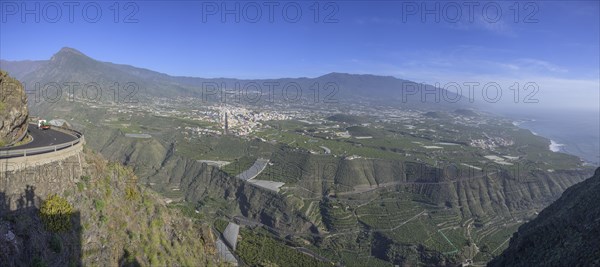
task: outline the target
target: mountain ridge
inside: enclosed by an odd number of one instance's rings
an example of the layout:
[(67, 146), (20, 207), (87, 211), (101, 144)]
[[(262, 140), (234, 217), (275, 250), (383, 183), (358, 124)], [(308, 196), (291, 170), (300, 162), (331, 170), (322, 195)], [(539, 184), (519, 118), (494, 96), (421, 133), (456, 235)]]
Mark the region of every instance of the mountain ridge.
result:
[(390, 75), (381, 75), (362, 73), (347, 73), (334, 71), (313, 77), (304, 76), (296, 77), (263, 78), (241, 79), (223, 76), (213, 77), (207, 77), (184, 75), (174, 75), (159, 71), (156, 71), (149, 68), (135, 66), (131, 64), (97, 60), (74, 48), (65, 46), (55, 53), (47, 60), (32, 60), (28, 59), (22, 60), (7, 60), (0, 58), (0, 62), (3, 62), (9, 65), (9, 67), (0, 67), (7, 70), (13, 69), (11, 65), (21, 63), (46, 63), (60, 57), (71, 54), (84, 57), (104, 63), (127, 68), (134, 68), (138, 70), (151, 72), (175, 78), (190, 78), (213, 79), (226, 79), (249, 80), (264, 80), (287, 79), (310, 79), (325, 78), (331, 76), (336, 76), (340, 75), (347, 76), (366, 76), (398, 79), (403, 80)]
[[(466, 102), (451, 103), (446, 101), (439, 101), (442, 95), (449, 96), (452, 100), (456, 94), (430, 85), (415, 82), (390, 76), (383, 76), (371, 74), (355, 74), (335, 72), (328, 73), (315, 77), (300, 77), (294, 78), (286, 77), (270, 79), (205, 78), (201, 77), (176, 76), (130, 65), (107, 62), (92, 58), (73, 48), (64, 47), (52, 56), (49, 60), (41, 61), (0, 61), (0, 66), (10, 73), (14, 72), (16, 77), (24, 83), (29, 91), (37, 83), (45, 84), (50, 83), (64, 84), (68, 82), (95, 83), (102, 88), (111, 88), (116, 82), (121, 86), (133, 82), (145, 95), (162, 97), (173, 96), (202, 96), (207, 84), (218, 85), (222, 91), (240, 87), (245, 89), (247, 85), (254, 84), (265, 87), (267, 83), (276, 84), (278, 92), (286, 85), (294, 84), (304, 91), (303, 98), (311, 97), (310, 90), (319, 90), (322, 95), (334, 96), (345, 101), (354, 101), (358, 98), (391, 104), (432, 109), (446, 109), (450, 107), (454, 109), (464, 106)], [(425, 98), (417, 93), (421, 90), (439, 90), (437, 99)]]

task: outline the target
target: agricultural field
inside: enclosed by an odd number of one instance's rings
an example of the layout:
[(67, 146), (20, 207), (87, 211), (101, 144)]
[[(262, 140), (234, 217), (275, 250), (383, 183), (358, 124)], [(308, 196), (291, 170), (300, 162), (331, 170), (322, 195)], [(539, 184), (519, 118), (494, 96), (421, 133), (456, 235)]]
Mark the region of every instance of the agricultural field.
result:
[(236, 253), (246, 263), (251, 266), (267, 266), (271, 265), (284, 266), (292, 262), (298, 266), (330, 266), (335, 265), (331, 262), (325, 262), (318, 260), (291, 247), (286, 245), (282, 242), (274, 239), (265, 234), (243, 229), (241, 231), (241, 238), (237, 246)]
[[(248, 169), (260, 158), (269, 159), (267, 166), (255, 179), (285, 183), (280, 190), (267, 193), (285, 197), (286, 211), (270, 206), (260, 206), (265, 217), (287, 220), (293, 215), (302, 218), (302, 223), (312, 225), (311, 233), (301, 233), (294, 229), (300, 224), (291, 224), (257, 234), (243, 227), (237, 255), (250, 265), (284, 264), (286, 258), (312, 264), (341, 263), (347, 266), (389, 266), (390, 261), (396, 264), (423, 264), (429, 260), (470, 260), (483, 264), (502, 252), (508, 245), (508, 239), (534, 211), (522, 206), (501, 211), (489, 209), (493, 202), (479, 205), (479, 196), (471, 194), (479, 185), (498, 191), (508, 180), (512, 186), (541, 179), (540, 170), (575, 170), (583, 167), (576, 157), (550, 151), (548, 141), (501, 119), (488, 117), (475, 122), (453, 115), (416, 115), (408, 119), (390, 120), (372, 117), (343, 117), (313, 119), (314, 124), (298, 120), (267, 121), (248, 136), (227, 135), (203, 132), (207, 130), (220, 131), (220, 124), (214, 121), (141, 113), (103, 116), (101, 112), (94, 112), (99, 124), (122, 135), (130, 133), (151, 135), (149, 139), (126, 139), (139, 148), (146, 145), (168, 157), (171, 153), (182, 158), (208, 162), (226, 162), (218, 167), (229, 180)], [(217, 195), (204, 195), (192, 202), (185, 201), (186, 191), (177, 184), (149, 183), (152, 188), (160, 192), (173, 208), (179, 209), (188, 216), (200, 220), (217, 221), (217, 230), (234, 215), (242, 215), (238, 199), (224, 199)], [(318, 261), (292, 247), (303, 247), (332, 261), (328, 263)], [(521, 197), (518, 188), (505, 191), (504, 198)], [(258, 243), (267, 247), (260, 258), (253, 255), (260, 252), (252, 250)], [(255, 186), (251, 195), (260, 195), (270, 190)], [(257, 199), (250, 205), (265, 205)], [(95, 126), (93, 122), (87, 121), (87, 127)], [(415, 255), (428, 255), (422, 259)]]

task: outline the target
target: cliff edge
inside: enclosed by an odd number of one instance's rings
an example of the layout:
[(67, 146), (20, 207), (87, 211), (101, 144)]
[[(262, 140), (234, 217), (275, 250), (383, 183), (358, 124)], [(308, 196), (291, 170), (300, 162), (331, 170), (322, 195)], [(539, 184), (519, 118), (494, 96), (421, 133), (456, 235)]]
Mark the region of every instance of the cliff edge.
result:
[(27, 98), (25, 94), (24, 88), (20, 82), (10, 76), (4, 71), (0, 70), (0, 147), (12, 144), (19, 141), (24, 135), (27, 130), (28, 109), (27, 108)]
[(558, 200), (545, 209), (533, 220), (521, 226), (511, 239), (509, 247), (499, 256), (489, 263), (487, 266), (600, 266), (600, 167), (595, 172), (594, 176), (567, 189)]

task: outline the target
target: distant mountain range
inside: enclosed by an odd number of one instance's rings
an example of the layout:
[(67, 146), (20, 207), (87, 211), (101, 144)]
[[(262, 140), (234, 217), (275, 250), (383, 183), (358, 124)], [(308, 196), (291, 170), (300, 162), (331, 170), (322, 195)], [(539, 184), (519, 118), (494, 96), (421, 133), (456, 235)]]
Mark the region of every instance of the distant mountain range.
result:
[(32, 90), (37, 82), (42, 85), (55, 82), (62, 85), (66, 82), (78, 82), (82, 84), (95, 83), (102, 87), (104, 93), (117, 82), (121, 88), (129, 83), (134, 83), (143, 95), (163, 97), (177, 97), (194, 96), (198, 97), (215, 95), (211, 88), (216, 85), (229, 90), (236, 89), (236, 82), (243, 92), (254, 91), (259, 85), (265, 97), (269, 92), (269, 87), (274, 88), (272, 95), (276, 97), (286, 97), (286, 99), (296, 99), (299, 86), (303, 100), (315, 102), (351, 102), (357, 100), (369, 100), (392, 105), (432, 109), (458, 109), (466, 103), (466, 96), (457, 103), (451, 103), (443, 99), (451, 100), (457, 98), (455, 94), (439, 88), (437, 101), (434, 94), (428, 93), (424, 102), (420, 91), (435, 92), (435, 87), (389, 76), (381, 76), (360, 74), (332, 73), (314, 78), (249, 79), (245, 80), (232, 78), (205, 78), (172, 76), (146, 69), (96, 60), (72, 48), (63, 48), (48, 60), (32, 61), (12, 61), (0, 60), (0, 69), (4, 69), (11, 75), (24, 83), (27, 89)]

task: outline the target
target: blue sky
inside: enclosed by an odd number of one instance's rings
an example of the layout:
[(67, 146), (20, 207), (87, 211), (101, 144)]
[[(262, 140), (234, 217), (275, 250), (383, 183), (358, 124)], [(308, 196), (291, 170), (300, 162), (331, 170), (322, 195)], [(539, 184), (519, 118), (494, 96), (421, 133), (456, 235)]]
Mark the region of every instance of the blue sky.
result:
[[(575, 107), (582, 106), (597, 108), (599, 99), (600, 55), (600, 5), (598, 1), (558, 1), (525, 3), (503, 2), (454, 2), (458, 6), (442, 1), (415, 2), (409, 1), (384, 1), (318, 2), (319, 15), (315, 16), (316, 2), (277, 2), (270, 18), (268, 2), (212, 2), (208, 1), (150, 2), (119, 3), (119, 14), (115, 14), (114, 2), (81, 2), (73, 7), (72, 22), (69, 17), (69, 7), (59, 1), (56, 7), (43, 2), (19, 2), (1, 1), (0, 6), (0, 58), (9, 60), (48, 59), (63, 46), (73, 47), (96, 59), (142, 67), (174, 75), (206, 77), (266, 78), (287, 77), (315, 77), (331, 72), (365, 73), (388, 75), (420, 82), (436, 83), (459, 82), (496, 82), (508, 87), (515, 83), (536, 82), (550, 103), (561, 100), (565, 106)], [(232, 9), (239, 5), (240, 22), (231, 13), (222, 21), (223, 8)], [(422, 17), (424, 9), (435, 9), (437, 4), (439, 23), (431, 13)], [(37, 3), (40, 20), (36, 22), (35, 14), (23, 14), (25, 9), (35, 9)], [(93, 24), (96, 6), (102, 13)], [(254, 23), (257, 5), (262, 16)], [(468, 3), (475, 3), (471, 18)], [(298, 5), (303, 15), (295, 17)], [(57, 6), (61, 11), (61, 17), (56, 16)], [(455, 20), (458, 9), (462, 14)], [(288, 16), (283, 16), (285, 5)], [(497, 16), (497, 7), (502, 14)]]

